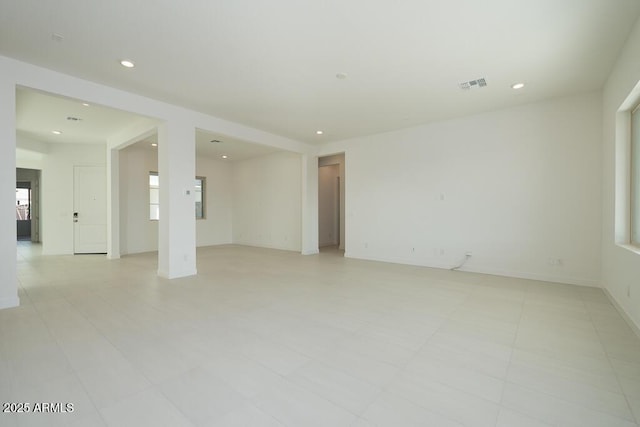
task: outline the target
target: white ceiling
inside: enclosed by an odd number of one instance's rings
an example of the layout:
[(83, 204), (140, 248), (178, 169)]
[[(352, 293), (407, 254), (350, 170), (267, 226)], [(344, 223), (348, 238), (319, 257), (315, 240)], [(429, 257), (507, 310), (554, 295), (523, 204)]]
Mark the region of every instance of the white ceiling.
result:
[[(244, 160), (255, 157), (271, 154), (280, 150), (264, 145), (258, 145), (227, 136), (219, 134), (212, 133), (197, 129), (196, 132), (196, 150), (197, 156), (204, 156), (226, 161), (231, 162)], [(222, 159), (223, 154), (228, 158)], [(221, 141), (219, 142), (210, 142), (212, 141)]]
[[(93, 104), (83, 105), (84, 101), (57, 96), (19, 87), (16, 94), (16, 130), (30, 139), (44, 142), (69, 143), (104, 144), (108, 138), (139, 120), (141, 116), (122, 111)], [(52, 134), (53, 130), (62, 131), (60, 135)], [(69, 116), (81, 120), (68, 120)]]
[[(18, 88), (16, 95), (16, 127), (21, 136), (40, 142), (53, 143), (105, 144), (107, 139), (144, 117), (138, 115), (94, 104), (85, 105), (84, 101), (44, 93), (25, 88)], [(270, 147), (251, 143), (227, 136), (197, 129), (196, 134), (196, 155), (209, 157), (230, 162), (238, 161), (269, 154), (280, 150)], [(18, 157), (25, 160), (39, 159), (42, 155), (24, 148), (18, 148)], [(159, 142), (156, 134), (135, 143), (139, 146), (155, 149), (151, 144)], [(53, 134), (52, 130), (60, 130), (62, 134)], [(70, 116), (81, 120), (68, 120)], [(221, 141), (213, 144), (212, 140)], [(227, 158), (223, 159), (224, 154)]]
[[(401, 128), (417, 124), (601, 88), (618, 53), (640, 11), (639, 0), (321, 0), (219, 1), (205, 0), (175, 1), (89, 0), (0, 0), (0, 54), (122, 89), (171, 102), (302, 141), (320, 143)], [(461, 91), (458, 82), (486, 77), (487, 88)], [(123, 69), (118, 62), (125, 57), (136, 62), (135, 69)], [(509, 85), (523, 80), (528, 86), (516, 93)], [(347, 79), (336, 79), (336, 73), (347, 73)], [(64, 37), (60, 42), (51, 37), (53, 32)], [(319, 128), (325, 132), (321, 137), (314, 133)]]
[[(282, 150), (263, 145), (260, 145), (223, 135), (196, 129), (196, 156), (201, 157), (207, 157), (232, 163), (277, 152)], [(158, 144), (157, 133), (134, 144), (138, 147), (150, 150), (158, 150), (152, 144)], [(226, 158), (221, 157), (226, 155)]]

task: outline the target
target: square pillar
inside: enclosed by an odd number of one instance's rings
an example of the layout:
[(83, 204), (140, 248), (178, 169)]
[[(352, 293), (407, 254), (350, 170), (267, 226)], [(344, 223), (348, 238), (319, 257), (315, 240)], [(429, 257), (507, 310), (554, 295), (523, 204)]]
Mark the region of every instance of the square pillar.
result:
[(170, 279), (188, 276), (197, 274), (196, 265), (196, 231), (195, 208), (195, 127), (188, 123), (184, 123), (177, 120), (164, 123), (158, 127), (158, 167), (160, 199), (158, 233), (158, 275)]
[(107, 168), (106, 166), (107, 174), (107, 259), (116, 259), (120, 258), (120, 222), (119, 189), (119, 150), (111, 148), (107, 146)]
[(19, 306), (17, 273), (16, 220), (15, 208), (16, 160), (16, 108), (15, 104), (16, 90), (15, 85), (12, 81), (0, 80), (0, 257), (3, 261), (0, 270), (0, 309)]
[(318, 157), (314, 155), (306, 154), (301, 155), (302, 167), (302, 249), (301, 253), (304, 255), (310, 255), (319, 253), (318, 205)]

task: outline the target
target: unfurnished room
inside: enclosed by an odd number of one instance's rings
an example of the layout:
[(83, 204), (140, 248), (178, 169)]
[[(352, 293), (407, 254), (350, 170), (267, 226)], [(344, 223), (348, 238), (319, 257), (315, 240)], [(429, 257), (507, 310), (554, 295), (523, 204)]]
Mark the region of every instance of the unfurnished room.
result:
[(0, 0), (0, 202), (0, 426), (41, 426), (309, 426), (640, 427), (640, 1), (607, 0), (205, 1), (176, 2)]

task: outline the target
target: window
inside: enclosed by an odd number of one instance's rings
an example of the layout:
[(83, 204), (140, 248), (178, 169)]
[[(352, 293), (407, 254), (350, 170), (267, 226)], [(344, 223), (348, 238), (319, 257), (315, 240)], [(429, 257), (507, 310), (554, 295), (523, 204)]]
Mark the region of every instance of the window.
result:
[(149, 193), (150, 197), (149, 201), (150, 205), (150, 220), (159, 220), (159, 178), (157, 172), (149, 172)]
[(640, 246), (640, 103), (631, 111), (631, 187), (631, 242), (633, 245)]
[[(157, 172), (149, 172), (149, 220), (159, 220), (159, 178)], [(204, 219), (206, 211), (205, 207), (206, 197), (205, 199), (206, 177), (196, 177), (194, 186), (195, 204), (195, 215), (196, 219)]]

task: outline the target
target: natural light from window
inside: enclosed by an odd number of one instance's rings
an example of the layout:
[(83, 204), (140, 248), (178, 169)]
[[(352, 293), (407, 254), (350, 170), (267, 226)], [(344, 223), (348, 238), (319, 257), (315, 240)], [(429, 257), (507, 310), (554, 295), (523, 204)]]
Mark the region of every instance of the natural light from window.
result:
[[(157, 172), (149, 172), (149, 220), (159, 220), (159, 208), (160, 204), (159, 185), (159, 178)], [(206, 218), (206, 202), (205, 196), (206, 192), (206, 177), (196, 177), (194, 183), (195, 213), (196, 219), (202, 219)]]

